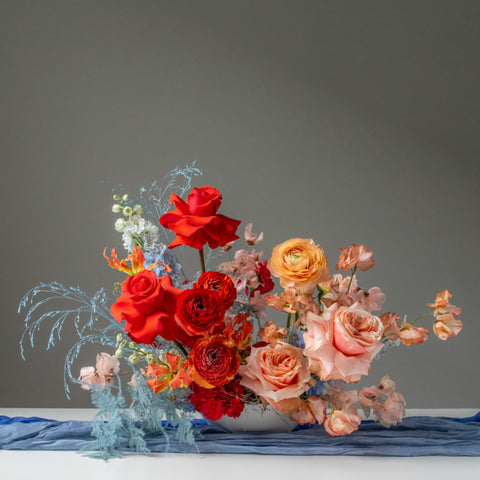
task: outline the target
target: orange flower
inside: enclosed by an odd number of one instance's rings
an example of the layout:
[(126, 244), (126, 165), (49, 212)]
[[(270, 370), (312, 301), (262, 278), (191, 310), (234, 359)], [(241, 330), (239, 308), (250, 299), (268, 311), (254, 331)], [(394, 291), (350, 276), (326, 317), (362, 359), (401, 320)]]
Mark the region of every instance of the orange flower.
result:
[(317, 284), (327, 279), (329, 275), (328, 261), (323, 250), (320, 246), (316, 246), (312, 239), (293, 238), (284, 242), (273, 249), (272, 255), (268, 263), (268, 268), (274, 276), (280, 279), (280, 283), (284, 288), (289, 287), (304, 287)]
[(176, 388), (188, 387), (193, 382), (190, 376), (188, 360), (181, 361), (181, 356), (167, 353), (165, 355), (166, 359), (164, 365), (153, 364), (149, 364), (145, 376), (154, 376), (154, 378), (147, 380), (147, 383), (155, 394), (163, 392), (169, 385), (171, 389)]
[(452, 314), (447, 314), (443, 315), (438, 315), (433, 325), (434, 332), (436, 336), (442, 340), (446, 340), (451, 337), (456, 336), (463, 329), (463, 324), (461, 320), (454, 318)]
[(428, 303), (426, 304), (434, 309), (433, 313), (436, 318), (440, 314), (451, 314), (455, 317), (458, 317), (461, 313), (461, 308), (454, 305), (450, 304), (449, 300), (452, 296), (447, 290), (443, 290), (437, 294), (436, 299), (434, 303)]
[(342, 269), (346, 272), (354, 268), (358, 268), (362, 271), (366, 271), (373, 267), (375, 263), (374, 259), (372, 257), (372, 251), (361, 245), (350, 244), (349, 248), (340, 248), (341, 254), (335, 269)]
[(399, 336), (403, 345), (409, 346), (413, 344), (419, 344), (424, 342), (428, 339), (429, 333), (427, 329), (420, 327), (416, 327), (406, 322), (402, 322), (400, 331)]

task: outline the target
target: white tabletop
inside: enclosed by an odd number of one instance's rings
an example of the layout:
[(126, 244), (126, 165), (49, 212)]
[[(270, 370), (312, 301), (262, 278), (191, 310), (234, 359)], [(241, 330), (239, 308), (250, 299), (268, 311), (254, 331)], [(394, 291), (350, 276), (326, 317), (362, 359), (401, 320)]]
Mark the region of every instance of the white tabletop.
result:
[[(124, 458), (105, 461), (91, 459), (72, 452), (38, 451), (12, 451), (0, 450), (0, 478), (7, 480), (31, 480), (35, 478), (54, 480), (75, 479), (87, 480), (99, 478), (103, 480), (127, 478), (147, 480), (165, 478), (183, 480), (192, 479), (225, 480), (248, 479), (283, 480), (321, 478), (358, 480), (378, 478), (384, 480), (411, 479), (434, 480), (449, 479), (480, 479), (480, 457), (407, 457), (301, 456), (206, 454), (172, 454), (128, 455)], [(15, 416), (36, 416), (61, 420), (90, 420), (95, 413), (94, 409), (0, 409), (0, 415)], [(451, 409), (419, 410), (409, 409), (406, 416), (420, 415), (465, 417), (475, 415), (479, 409)]]

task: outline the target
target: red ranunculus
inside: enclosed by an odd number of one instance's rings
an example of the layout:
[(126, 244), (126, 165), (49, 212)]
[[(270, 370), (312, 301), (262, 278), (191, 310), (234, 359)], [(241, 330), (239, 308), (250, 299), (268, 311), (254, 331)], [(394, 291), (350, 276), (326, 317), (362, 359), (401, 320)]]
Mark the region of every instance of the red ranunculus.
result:
[(233, 380), (238, 371), (240, 364), (240, 358), (235, 343), (231, 340), (226, 339), (223, 335), (214, 335), (210, 337), (199, 339), (191, 349), (189, 355), (189, 364), (191, 368), (191, 378), (199, 385), (207, 389), (221, 386), (226, 384)]
[(215, 421), (226, 415), (235, 418), (239, 417), (244, 408), (243, 398), (245, 393), (243, 387), (239, 384), (239, 380), (237, 379), (223, 386), (211, 389), (206, 389), (194, 383), (192, 385), (192, 393), (189, 397), (190, 402), (194, 405), (195, 410), (203, 414), (204, 417), (210, 420)]
[(211, 290), (216, 292), (224, 303), (226, 311), (232, 306), (237, 296), (237, 291), (232, 281), (228, 275), (223, 273), (211, 271), (208, 271), (201, 274), (195, 286), (201, 288)]
[(182, 328), (186, 334), (191, 336), (200, 335), (208, 335), (213, 333), (216, 327), (223, 324), (225, 312), (225, 307), (224, 303), (218, 294), (214, 291), (201, 288), (195, 288), (187, 290), (183, 290), (177, 300), (177, 307), (175, 317), (178, 326)]
[(216, 188), (209, 186), (204, 186), (199, 188), (194, 188), (187, 198), (187, 203), (177, 195), (172, 193), (170, 199), (174, 204), (176, 209), (163, 215), (159, 220), (162, 226), (171, 230), (178, 236), (168, 247), (173, 248), (180, 245), (187, 245), (200, 250), (207, 242), (212, 249), (224, 245), (239, 238), (236, 234), (236, 229), (241, 222), (217, 213), (223, 197)]
[(153, 271), (143, 270), (135, 275), (130, 276), (122, 283), (122, 294), (111, 307), (111, 313), (118, 322), (126, 321), (125, 330), (136, 343), (152, 344), (158, 334), (168, 340), (181, 340), (186, 337), (185, 333), (177, 324), (174, 319), (178, 295), (183, 291), (173, 286), (171, 278), (167, 275), (158, 279)]

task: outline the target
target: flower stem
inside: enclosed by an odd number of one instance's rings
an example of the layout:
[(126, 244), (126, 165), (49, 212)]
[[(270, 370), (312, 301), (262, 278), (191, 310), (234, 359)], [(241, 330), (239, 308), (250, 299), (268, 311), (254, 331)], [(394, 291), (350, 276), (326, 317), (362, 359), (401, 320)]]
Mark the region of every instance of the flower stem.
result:
[(205, 273), (206, 271), (205, 265), (205, 261), (203, 247), (199, 250), (199, 251), (201, 267), (202, 271), (202, 273)]
[(188, 357), (188, 353), (185, 349), (183, 345), (177, 340), (174, 340), (174, 342), (177, 347), (185, 356), (186, 357)]
[(347, 289), (347, 293), (349, 292), (353, 279), (357, 269), (357, 267), (355, 266), (352, 272), (349, 284)]
[(433, 314), (431, 313), (427, 313), (429, 314), (425, 314), (420, 316), (416, 318), (412, 321), (408, 323), (412, 324), (423, 318), (430, 317), (428, 316), (433, 316)]

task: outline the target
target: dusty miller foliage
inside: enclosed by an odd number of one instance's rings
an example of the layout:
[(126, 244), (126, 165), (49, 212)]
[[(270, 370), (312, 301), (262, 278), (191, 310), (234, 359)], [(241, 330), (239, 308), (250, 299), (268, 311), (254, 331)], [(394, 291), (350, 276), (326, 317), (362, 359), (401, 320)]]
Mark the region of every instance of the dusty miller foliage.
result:
[[(149, 452), (145, 436), (164, 436), (168, 443), (171, 438), (183, 443), (193, 445), (195, 441), (194, 431), (188, 414), (193, 408), (187, 398), (189, 393), (184, 389), (177, 389), (174, 399), (170, 390), (155, 395), (146, 383), (145, 378), (136, 366), (128, 364), (134, 372), (137, 388), (123, 388), (119, 375), (107, 388), (92, 387), (92, 403), (100, 410), (92, 423), (92, 434), (97, 438), (84, 451), (92, 452), (91, 456), (106, 459), (122, 456), (123, 451)], [(41, 283), (32, 289), (21, 299), (18, 312), (24, 315), (25, 329), (20, 341), (21, 356), (25, 359), (25, 342), (34, 348), (36, 335), (42, 327), (50, 329), (46, 349), (52, 348), (61, 337), (64, 328), (73, 325), (79, 340), (68, 351), (64, 365), (64, 384), (66, 396), (70, 399), (70, 383), (81, 384), (73, 372), (73, 365), (85, 344), (96, 344), (116, 350), (116, 336), (123, 331), (123, 326), (112, 317), (109, 309), (114, 300), (108, 297), (105, 288), (90, 296), (78, 287), (66, 287), (57, 282)], [(158, 218), (172, 208), (168, 203), (171, 192), (183, 197), (192, 189), (192, 179), (203, 174), (194, 164), (181, 169), (177, 167), (160, 181), (156, 181), (148, 188), (141, 187), (138, 195), (129, 195), (131, 204), (139, 203), (144, 207), (145, 215), (153, 222), (158, 222)], [(169, 341), (152, 347), (152, 353), (160, 354), (173, 348)], [(125, 347), (121, 357), (126, 361), (132, 351)], [(116, 186), (113, 191), (126, 192), (122, 186)], [(168, 243), (168, 233), (161, 228), (166, 242)], [(212, 257), (211, 252), (207, 252), (207, 258)]]

